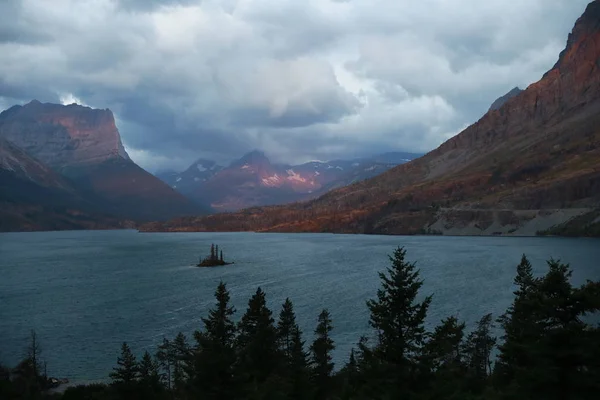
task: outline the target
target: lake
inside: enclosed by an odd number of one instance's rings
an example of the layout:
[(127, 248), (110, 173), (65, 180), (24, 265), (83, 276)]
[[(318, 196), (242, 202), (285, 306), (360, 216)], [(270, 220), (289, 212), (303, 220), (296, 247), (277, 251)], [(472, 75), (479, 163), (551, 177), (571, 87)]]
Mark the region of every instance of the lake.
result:
[[(317, 317), (322, 308), (328, 308), (333, 318), (336, 362), (343, 363), (361, 335), (370, 333), (366, 300), (375, 296), (379, 283), (377, 273), (390, 264), (387, 257), (398, 246), (406, 246), (408, 259), (417, 262), (425, 282), (421, 295), (435, 294), (427, 319), (430, 325), (450, 315), (456, 315), (471, 327), (485, 313), (501, 314), (512, 301), (512, 281), (521, 256), (524, 252), (533, 264), (536, 273), (545, 273), (547, 259), (554, 257), (570, 263), (573, 269), (573, 283), (579, 285), (587, 279), (600, 280), (600, 241), (596, 239), (550, 238), (334, 235), (326, 234), (188, 233), (138, 233), (134, 231), (71, 231), (0, 234), (0, 362), (13, 366), (23, 355), (30, 329), (36, 329), (50, 376), (66, 377), (77, 382), (106, 379), (119, 354), (121, 342), (127, 341), (138, 356), (146, 349), (153, 351), (164, 336), (173, 338), (180, 330), (190, 337), (193, 331), (202, 327), (200, 319), (214, 303), (213, 293), (220, 279), (227, 283), (239, 319), (257, 286), (264, 288), (275, 319), (286, 296), (291, 298), (308, 344), (312, 339)], [(191, 265), (209, 252), (211, 242), (219, 244), (227, 260), (235, 261), (234, 265), (216, 268), (196, 268)]]

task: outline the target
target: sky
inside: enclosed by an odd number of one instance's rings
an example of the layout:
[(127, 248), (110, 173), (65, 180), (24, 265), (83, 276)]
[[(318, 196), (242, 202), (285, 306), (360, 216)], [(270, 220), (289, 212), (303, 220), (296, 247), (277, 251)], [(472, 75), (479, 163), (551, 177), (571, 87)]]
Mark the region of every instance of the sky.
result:
[(0, 110), (36, 99), (45, 102), (75, 103), (113, 110), (126, 149), (134, 161), (152, 171), (168, 169), (183, 170), (197, 158), (210, 158), (224, 163), (255, 149), (262, 149), (273, 161), (286, 163), (356, 157), (390, 151), (428, 152), (480, 118), (494, 100), (516, 86), (526, 88), (554, 65), (577, 18), (582, 14), (589, 0), (259, 0), (0, 0)]

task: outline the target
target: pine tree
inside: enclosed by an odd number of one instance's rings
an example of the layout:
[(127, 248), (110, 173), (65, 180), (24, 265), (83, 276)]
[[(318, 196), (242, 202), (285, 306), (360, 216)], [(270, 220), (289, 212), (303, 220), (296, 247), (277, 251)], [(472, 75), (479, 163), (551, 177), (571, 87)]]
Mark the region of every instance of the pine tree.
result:
[(173, 367), (175, 363), (175, 358), (173, 350), (173, 345), (167, 338), (163, 338), (163, 341), (161, 345), (159, 345), (156, 357), (159, 362), (159, 366), (161, 367), (164, 372), (164, 376), (166, 381), (167, 388), (170, 392), (172, 389)]
[(468, 371), (469, 385), (469, 389), (476, 393), (483, 391), (492, 372), (491, 353), (496, 343), (496, 338), (491, 335), (492, 326), (492, 314), (487, 314), (480, 319), (475, 330), (469, 334), (464, 345), (464, 351), (466, 359), (466, 366)]
[(223, 256), (223, 252), (221, 249), (220, 254), (220, 260), (223, 264), (224, 261)]
[(302, 333), (298, 325), (295, 325), (291, 334), (291, 341), (289, 359), (289, 373), (288, 378), (290, 382), (290, 398), (298, 400), (303, 399), (309, 399), (312, 392), (310, 381), (308, 360), (308, 356), (304, 349), (305, 342), (302, 339)]
[(460, 368), (463, 360), (461, 346), (464, 335), (465, 323), (459, 323), (456, 317), (450, 317), (441, 321), (441, 325), (436, 327), (425, 347), (426, 357), (432, 370), (435, 372), (442, 370)]
[(499, 385), (505, 386), (515, 379), (520, 379), (526, 371), (531, 369), (533, 360), (529, 356), (528, 348), (538, 341), (542, 333), (537, 323), (534, 314), (537, 302), (535, 298), (540, 279), (534, 278), (531, 264), (524, 254), (517, 268), (517, 274), (514, 280), (517, 289), (514, 293), (515, 297), (512, 304), (508, 309), (498, 320), (504, 331), (503, 342), (499, 347), (500, 351), (497, 364), (494, 372), (496, 380)]
[(343, 386), (341, 398), (344, 399), (352, 399), (357, 398), (357, 390), (360, 385), (360, 374), (357, 360), (355, 354), (354, 348), (352, 348), (348, 361), (342, 369), (339, 374), (343, 380)]
[(293, 309), (293, 305), (290, 299), (286, 298), (279, 316), (279, 319), (277, 325), (277, 337), (279, 349), (285, 356), (288, 360), (291, 360), (292, 341), (293, 333), (297, 326), (295, 314)]
[(268, 395), (273, 395), (278, 389), (271, 386), (272, 381), (276, 379), (275, 373), (280, 365), (280, 357), (277, 347), (277, 336), (272, 313), (267, 307), (265, 293), (259, 288), (249, 301), (247, 309), (238, 326), (237, 348), (238, 352), (238, 363), (236, 367), (236, 374), (240, 378), (245, 397), (253, 398), (257, 396)]
[(150, 354), (146, 350), (139, 364), (139, 379), (140, 397), (147, 399), (156, 399), (160, 398), (164, 388), (163, 387), (158, 362), (152, 358)]
[(220, 282), (215, 293), (216, 307), (209, 311), (208, 318), (202, 318), (205, 328), (203, 332), (194, 332), (197, 344), (195, 358), (195, 367), (196, 377), (194, 385), (199, 397), (207, 399), (229, 399), (235, 397), (233, 377), (233, 367), (235, 360), (235, 351), (234, 346), (236, 327), (232, 319), (236, 309), (229, 305), (230, 295), (224, 283)]
[(361, 359), (369, 361), (363, 366), (372, 371), (366, 371), (369, 376), (370, 390), (375, 391), (385, 387), (387, 392), (381, 396), (406, 397), (419, 386), (420, 373), (419, 360), (422, 355), (424, 342), (426, 337), (424, 322), (432, 297), (428, 296), (421, 302), (416, 301), (417, 294), (423, 283), (419, 278), (419, 273), (414, 264), (405, 261), (406, 251), (400, 247), (394, 251), (393, 257), (389, 257), (392, 264), (387, 270), (387, 275), (383, 273), (379, 274), (382, 286), (377, 293), (377, 299), (368, 301), (367, 305), (370, 311), (370, 324), (376, 331), (376, 345), (371, 349), (364, 344), (358, 347), (361, 351)]
[(185, 335), (180, 332), (172, 342), (172, 353), (174, 362), (173, 365), (173, 390), (181, 396), (187, 389), (187, 384), (188, 378), (194, 374), (193, 367), (193, 361), (190, 348)]
[(137, 391), (137, 382), (139, 375), (139, 369), (136, 360), (136, 358), (125, 341), (121, 348), (121, 354), (117, 360), (117, 367), (113, 368), (113, 372), (110, 375), (114, 385), (123, 398), (133, 398)]
[(219, 246), (217, 245), (215, 246), (215, 250), (214, 257), (212, 259), (213, 261), (217, 261), (219, 256)]
[(291, 300), (287, 298), (282, 306), (277, 325), (277, 342), (279, 351), (286, 360), (281, 372), (287, 382), (287, 387), (288, 397), (294, 399), (301, 399), (308, 398), (310, 393), (307, 355), (304, 350), (304, 343), (301, 337), (301, 331), (296, 322), (296, 318)]
[(316, 391), (315, 396), (316, 399), (326, 399), (331, 389), (331, 377), (334, 365), (332, 361), (331, 353), (335, 348), (334, 343), (329, 334), (333, 330), (332, 322), (328, 310), (324, 309), (320, 314), (318, 318), (318, 324), (315, 330), (316, 337), (311, 346), (312, 363), (313, 373), (313, 379)]
[(600, 307), (600, 283), (589, 282), (579, 288), (573, 288), (570, 282), (572, 272), (567, 264), (551, 259), (548, 263), (549, 271), (539, 282), (534, 300), (536, 305), (532, 316), (543, 333), (539, 341), (526, 350), (533, 361), (534, 369), (526, 372), (528, 382), (520, 382), (520, 385), (529, 396), (548, 399), (591, 398), (600, 388), (600, 372), (598, 342), (598, 328), (593, 328), (586, 324), (582, 319), (586, 314), (599, 311)]

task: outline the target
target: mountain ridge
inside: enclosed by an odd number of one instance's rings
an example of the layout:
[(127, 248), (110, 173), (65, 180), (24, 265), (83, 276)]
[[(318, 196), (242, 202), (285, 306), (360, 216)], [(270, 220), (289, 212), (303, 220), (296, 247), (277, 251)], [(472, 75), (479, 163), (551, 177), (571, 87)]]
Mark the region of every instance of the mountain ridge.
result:
[(214, 208), (221, 211), (233, 211), (250, 206), (270, 205), (311, 199), (334, 188), (344, 186), (353, 182), (374, 176), (397, 165), (419, 156), (419, 154), (402, 152), (390, 152), (369, 158), (367, 157), (348, 160), (334, 160), (327, 162), (316, 161), (295, 165), (271, 163), (265, 153), (259, 150), (254, 150), (234, 160), (227, 166), (221, 166), (210, 160), (199, 159), (180, 174), (171, 172), (156, 175), (176, 190), (200, 203), (209, 204)]

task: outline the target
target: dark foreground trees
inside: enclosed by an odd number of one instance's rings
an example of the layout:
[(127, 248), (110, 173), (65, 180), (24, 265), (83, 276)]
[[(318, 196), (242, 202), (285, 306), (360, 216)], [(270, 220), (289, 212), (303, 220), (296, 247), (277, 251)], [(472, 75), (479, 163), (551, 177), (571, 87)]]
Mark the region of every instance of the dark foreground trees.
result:
[[(331, 355), (335, 345), (331, 337), (334, 322), (326, 309), (319, 315), (311, 344), (307, 346), (297, 323), (293, 303), (287, 298), (276, 320), (267, 305), (267, 295), (259, 288), (249, 301), (246, 310), (237, 324), (229, 293), (224, 283), (220, 283), (215, 293), (215, 305), (202, 320), (204, 326), (194, 333), (194, 344), (190, 345), (182, 333), (173, 340), (165, 339), (154, 357), (146, 352), (138, 362), (127, 344), (123, 344), (110, 385), (91, 385), (68, 389), (62, 397), (66, 399), (414, 399), (507, 399), (596, 399), (600, 390), (600, 328), (592, 322), (600, 309), (600, 282), (589, 282), (579, 287), (572, 287), (570, 267), (555, 260), (548, 261), (548, 273), (537, 277), (525, 255), (517, 267), (515, 298), (507, 311), (496, 320), (491, 314), (484, 315), (475, 326), (469, 328), (454, 316), (450, 316), (428, 331), (425, 321), (433, 297), (419, 294), (423, 284), (415, 264), (407, 261), (404, 249), (398, 247), (390, 258), (391, 266), (381, 276), (381, 286), (375, 298), (367, 302), (372, 333), (360, 339), (345, 365), (336, 372)], [(21, 370), (0, 368), (0, 398), (41, 398), (50, 396), (38, 390), (37, 397), (26, 397), (16, 388), (14, 374)], [(21, 368), (29, 367), (29, 376), (40, 373), (35, 350)]]

